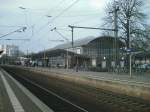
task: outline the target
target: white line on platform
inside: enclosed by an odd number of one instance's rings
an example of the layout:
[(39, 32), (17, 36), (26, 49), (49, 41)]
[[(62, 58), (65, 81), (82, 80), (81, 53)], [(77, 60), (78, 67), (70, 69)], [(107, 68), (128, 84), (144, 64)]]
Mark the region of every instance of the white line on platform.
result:
[(20, 83), (10, 75), (6, 72), (3, 70), (4, 73), (17, 85), (20, 89), (21, 90), (22, 90), (24, 94), (25, 94), (29, 97), (31, 101), (33, 101), (36, 106), (43, 112), (55, 112), (52, 110), (39, 99), (34, 95)]
[(15, 112), (25, 112), (21, 104), (17, 98), (15, 94), (10, 86), (2, 72), (1, 73), (0, 72), (1, 76), (2, 79), (7, 92), (12, 105)]

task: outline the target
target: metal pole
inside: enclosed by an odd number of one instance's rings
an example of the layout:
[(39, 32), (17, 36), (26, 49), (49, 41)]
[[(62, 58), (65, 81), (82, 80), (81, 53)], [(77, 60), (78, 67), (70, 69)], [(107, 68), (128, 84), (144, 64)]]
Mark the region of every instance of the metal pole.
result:
[(46, 67), (46, 53), (45, 55), (46, 52), (44, 47), (44, 67)]
[(27, 50), (27, 59), (28, 57), (28, 48)]
[(69, 68), (69, 64), (68, 55), (68, 48), (67, 51), (67, 58), (66, 56), (67, 60), (66, 59), (67, 63), (66, 61), (67, 66), (67, 70)]
[(117, 65), (118, 57), (118, 51), (119, 53), (118, 49), (119, 45), (118, 47), (118, 41), (117, 43), (118, 37), (118, 13), (117, 12), (119, 11), (119, 7), (116, 7), (116, 3), (115, 5), (114, 10), (114, 25), (115, 33), (114, 31), (115, 43), (115, 47), (114, 45), (115, 49), (115, 62)]
[(28, 57), (28, 48), (27, 50), (27, 65), (26, 66), (30, 65), (29, 64), (29, 63), (28, 60), (29, 62)]
[(73, 36), (74, 31), (73, 27), (71, 27), (72, 37), (72, 49), (74, 46), (74, 34)]
[[(128, 34), (129, 46), (130, 50), (131, 48), (131, 44), (130, 31), (130, 18), (129, 13), (130, 5), (128, 1), (128, 19), (127, 17), (128, 23)], [(130, 52), (129, 56), (130, 54), (129, 59), (129, 67), (130, 65), (129, 69), (129, 74), (131, 79), (132, 77), (132, 54)]]
[[(72, 50), (74, 53), (74, 29), (72, 28), (75, 28), (70, 26), (72, 34)], [(73, 54), (73, 59), (75, 57)]]
[[(129, 67), (129, 74), (130, 74), (130, 78), (132, 78), (132, 54), (131, 53), (129, 54), (129, 62), (130, 64), (129, 65), (130, 67)], [(129, 38), (129, 48), (131, 48), (131, 39)], [(130, 37), (130, 24), (129, 24), (129, 37)], [(130, 23), (130, 22), (129, 22)]]
[[(74, 26), (68, 25), (70, 26), (67, 26), (71, 28), (72, 36), (72, 50), (74, 53)], [(77, 62), (76, 63), (77, 65)]]
[(130, 70), (129, 75), (130, 73), (130, 78), (132, 78), (132, 54), (130, 52)]
[(115, 29), (111, 29), (101, 28), (90, 27), (86, 27), (76, 26), (68, 25), (68, 27), (72, 28), (76, 28), (87, 29), (100, 30), (115, 31)]
[[(116, 31), (116, 33), (118, 37), (118, 27), (116, 27), (116, 29), (106, 29), (106, 28), (94, 28), (94, 27), (80, 27), (80, 26), (71, 26), (71, 25), (68, 25), (68, 27), (70, 27), (71, 28), (71, 32), (72, 32), (72, 48), (74, 53), (74, 40), (73, 39), (74, 37), (73, 37), (74, 35), (73, 35), (74, 28), (81, 28), (81, 29), (95, 29), (95, 30), (107, 30), (107, 31), (113, 31), (113, 32)], [(115, 11), (116, 11), (116, 15), (117, 15), (117, 12), (119, 9), (117, 8)], [(117, 23), (117, 20), (116, 23)], [(116, 26), (118, 26), (116, 25)], [(78, 59), (77, 60), (78, 61)], [(117, 17), (116, 17), (117, 18)], [(117, 29), (117, 30), (116, 29)], [(78, 57), (77, 57), (78, 58)], [(77, 63), (78, 63), (78, 62)]]

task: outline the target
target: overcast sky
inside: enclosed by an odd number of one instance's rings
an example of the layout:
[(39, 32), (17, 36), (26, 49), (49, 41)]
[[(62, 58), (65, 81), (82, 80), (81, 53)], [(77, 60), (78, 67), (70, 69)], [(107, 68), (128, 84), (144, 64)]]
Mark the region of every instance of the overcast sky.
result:
[[(25, 51), (24, 52), (28, 50), (31, 52), (35, 52), (54, 47), (55, 46), (62, 43), (63, 42), (59, 42), (51, 41), (52, 40), (61, 40), (63, 39), (59, 34), (54, 31), (52, 33), (51, 29), (55, 27), (57, 27), (58, 31), (66, 37), (71, 40), (71, 32), (69, 27), (68, 29), (68, 25), (84, 26), (99, 27), (103, 24), (102, 18), (104, 17), (104, 10), (107, 3), (111, 1), (112, 0), (78, 0), (71, 8), (67, 9), (70, 5), (76, 1), (77, 0), (0, 0), (0, 36), (1, 36), (8, 33), (20, 28), (21, 27), (26, 26), (27, 30), (24, 32), (17, 32), (8, 36), (4, 37), (6, 40), (6, 38), (13, 39), (24, 39), (26, 38), (31, 40), (29, 41), (14, 41), (0, 40), (0, 44), (12, 44), (19, 45), (20, 49)], [(96, 30), (75, 29), (74, 34), (74, 38), (75, 40), (81, 38), (83, 38), (89, 36), (100, 36), (101, 32), (97, 30)], [(146, 14), (150, 14), (150, 0), (146, 0), (146, 4), (144, 10)], [(19, 8), (19, 7), (23, 7), (24, 8)], [(47, 16), (51, 16), (52, 17), (47, 17)]]

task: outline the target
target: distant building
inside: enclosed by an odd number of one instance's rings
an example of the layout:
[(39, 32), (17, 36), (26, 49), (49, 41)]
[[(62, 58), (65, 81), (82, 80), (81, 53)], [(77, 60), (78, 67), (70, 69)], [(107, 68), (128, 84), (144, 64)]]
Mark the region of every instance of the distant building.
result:
[(59, 45), (51, 49), (44, 51), (41, 52), (37, 54), (32, 55), (32, 58), (35, 60), (43, 60), (44, 63), (48, 63), (45, 65), (58, 66), (64, 66), (64, 68), (67, 64), (67, 60), (69, 65), (68, 66), (72, 68), (73, 67), (76, 65), (80, 66), (81, 67), (93, 67), (106, 68), (117, 65), (116, 64), (116, 57), (121, 61), (122, 60), (122, 56), (119, 54), (116, 56), (116, 52), (120, 53), (119, 52), (120, 48), (122, 48), (124, 47), (124, 43), (122, 41), (118, 40), (117, 41), (114, 37), (106, 36), (102, 36), (98, 37), (89, 37), (74, 41), (73, 49), (71, 42)]
[(135, 64), (150, 64), (150, 51), (145, 51), (147, 52), (142, 52), (138, 54), (137, 53), (134, 57), (134, 60)]
[[(118, 57), (117, 57), (115, 52), (117, 52), (116, 49), (118, 49), (118, 53), (119, 52), (120, 48), (124, 47), (124, 43), (118, 40), (116, 40), (116, 44), (118, 44), (118, 46), (115, 46), (115, 39), (114, 37), (107, 36), (103, 36), (99, 37), (88, 37), (78, 40), (77, 39), (74, 43), (73, 49), (71, 43), (68, 43), (56, 46), (54, 49), (62, 49), (74, 52), (75, 54), (79, 54), (80, 56), (77, 55), (75, 59), (75, 62), (71, 61), (75, 64), (76, 64), (76, 62), (80, 65), (84, 64), (82, 60), (86, 57), (87, 58), (89, 58), (88, 63), (88, 65), (95, 67), (99, 67), (97, 66), (104, 68), (107, 66), (109, 66), (110, 67), (113, 61), (115, 61), (116, 56), (117, 58), (121, 60), (122, 56), (121, 58), (119, 54), (118, 55)], [(105, 64), (104, 62), (105, 60)]]
[(19, 47), (15, 45), (1, 45), (0, 47), (1, 51), (2, 49), (3, 51), (2, 55), (6, 55), (12, 57), (17, 57), (19, 54)]

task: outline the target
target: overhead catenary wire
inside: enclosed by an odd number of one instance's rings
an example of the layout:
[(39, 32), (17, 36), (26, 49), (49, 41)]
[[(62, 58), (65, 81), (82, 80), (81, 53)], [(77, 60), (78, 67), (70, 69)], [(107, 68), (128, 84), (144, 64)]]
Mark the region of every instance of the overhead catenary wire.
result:
[[(56, 16), (53, 21), (56, 20), (59, 16), (61, 16), (62, 14), (65, 13), (65, 11), (66, 11), (71, 8), (74, 4), (75, 3), (78, 2), (79, 0), (77, 0), (74, 2), (71, 5), (61, 12), (59, 15)], [(35, 27), (36, 23), (30, 26), (31, 29), (32, 29), (32, 36), (34, 35), (33, 27)], [(63, 2), (64, 0), (61, 0), (59, 4)], [(27, 22), (26, 22), (26, 25), (27, 25)], [(37, 32), (34, 33), (37, 34)], [(42, 18), (39, 18), (42, 19)], [(39, 20), (38, 23), (39, 23)], [(28, 28), (28, 29), (30, 29)], [(26, 19), (26, 18), (25, 18)], [(27, 21), (27, 20), (26, 20)], [(47, 24), (48, 25), (48, 24)], [(40, 29), (41, 30), (41, 29)]]
[[(89, 21), (91, 21), (95, 19), (100, 19), (96, 17), (97, 18), (93, 17), (95, 18), (92, 17), (88, 19), (86, 18), (76, 21), (70, 24), (72, 25), (76, 25), (81, 23), (85, 23)], [(57, 30), (67, 31), (71, 31), (72, 30), (68, 30), (68, 25), (66, 28), (66, 25), (61, 25), (63, 26), (57, 26)], [(95, 25), (94, 24), (94, 26), (95, 26)], [(99, 24), (99, 26), (100, 26), (100, 25)]]
[(49, 22), (51, 23), (57, 19), (58, 17), (62, 15), (71, 8), (77, 3), (81, 0), (77, 0), (75, 1), (70, 5), (62, 11)]
[[(42, 37), (46, 37), (44, 36), (50, 33), (50, 31), (49, 29), (46, 33), (42, 34)], [(40, 35), (38, 38), (37, 37), (35, 41), (40, 41), (38, 40), (42, 39)]]
[(39, 29), (36, 33), (36, 34), (39, 33), (47, 26), (51, 23), (53, 23), (56, 19), (62, 15), (71, 8), (77, 3), (81, 0), (77, 0), (73, 2), (73, 3), (63, 10), (50, 21), (45, 24), (41, 27)]
[[(43, 15), (40, 19), (36, 20), (38, 21), (31, 26), (34, 26), (35, 27), (43, 18), (45, 16), (49, 17), (47, 16), (53, 17), (50, 15), (44, 14), (46, 15)], [(63, 4), (61, 3), (65, 1), (66, 0), (61, 0), (57, 5), (51, 8), (48, 12), (51, 13), (49, 12), (55, 9), (61, 4)], [(46, 24), (45, 24), (41, 27), (39, 29), (36, 33), (37, 35), (37, 32), (41, 32), (41, 30), (45, 28), (48, 24), (47, 22)]]
[(53, 10), (58, 8), (58, 6), (59, 6), (66, 0), (61, 0), (57, 5), (51, 8), (48, 12), (48, 13), (52, 13), (50, 12), (53, 11)]
[(0, 25), (0, 27), (6, 28), (17, 27), (24, 27), (22, 26), (9, 25)]
[(70, 41), (68, 38), (58, 31), (57, 30), (56, 26), (55, 28), (50, 31), (54, 31), (58, 34), (64, 39), (68, 41)]
[[(49, 14), (50, 12), (51, 11), (57, 8), (61, 3), (65, 1), (66, 0), (61, 0), (57, 5), (51, 8), (48, 12)], [(45, 14), (44, 16), (43, 14), (41, 18), (37, 20), (38, 21), (33, 24), (35, 26), (44, 18), (42, 17), (48, 16), (46, 17), (51, 16), (53, 15), (49, 15)]]
[(74, 17), (72, 18), (77, 17), (84, 17), (91, 16), (89, 17), (94, 16), (96, 16), (100, 13), (87, 13), (85, 14), (81, 14), (73, 15), (61, 16), (61, 18), (65, 18), (65, 17), (69, 18)]
[(1, 40), (14, 41), (12, 40), (17, 41), (15, 40), (20, 41), (18, 40), (23, 41), (29, 41), (31, 40), (27, 38), (21, 39), (16, 38), (18, 39), (14, 38), (16, 39), (9, 39), (11, 38), (7, 39), (0, 39)]
[(88, 21), (91, 21), (95, 19), (100, 19), (97, 17), (92, 17), (89, 19), (85, 18), (81, 20), (79, 20), (75, 22), (72, 23), (72, 25), (81, 23), (85, 22), (84, 23)]
[[(29, 29), (31, 29), (32, 34), (31, 35), (32, 38), (34, 35), (34, 29), (35, 27), (39, 22), (40, 21), (42, 20), (44, 16), (46, 16), (46, 14), (44, 15), (42, 15), (42, 17), (35, 22), (35, 23), (31, 25)], [(27, 20), (27, 12), (25, 12), (26, 9), (30, 9), (31, 8), (27, 8), (19, 7), (24, 10), (25, 18), (25, 22), (28, 27), (29, 27)], [(58, 6), (60, 3), (62, 3), (62, 2), (63, 1), (65, 0), (60, 0), (62, 1), (60, 2), (59, 2)], [(14, 27), (16, 26), (12, 26), (10, 27)], [(55, 6), (55, 8), (56, 8), (56, 7)], [(31, 17), (30, 16), (30, 18), (31, 18)], [(18, 25), (18, 27), (19, 27), (19, 26)], [(41, 29), (40, 28), (40, 30), (41, 30)]]
[[(5, 37), (12, 34), (16, 32), (23, 32), (28, 28), (26, 27), (22, 27), (18, 29), (10, 32), (1, 36), (0, 37), (1, 38)], [(23, 31), (20, 31), (21, 30)]]

